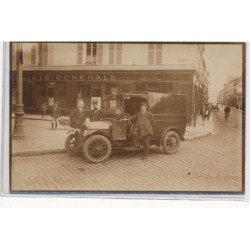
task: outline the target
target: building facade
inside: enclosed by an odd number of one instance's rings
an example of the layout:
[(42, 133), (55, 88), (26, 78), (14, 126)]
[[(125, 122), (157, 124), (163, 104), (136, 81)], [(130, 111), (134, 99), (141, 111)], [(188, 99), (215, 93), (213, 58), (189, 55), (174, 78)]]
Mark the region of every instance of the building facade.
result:
[(51, 107), (57, 100), (65, 114), (77, 106), (77, 100), (83, 99), (85, 103), (85, 108), (88, 112), (91, 108), (91, 99), (97, 97), (101, 99), (105, 94), (138, 91), (149, 91), (186, 94), (187, 102), (187, 122), (190, 124), (197, 110), (207, 101), (208, 77), (205, 61), (203, 56), (204, 50), (204, 45), (198, 44), (144, 43), (22, 43), (22, 45), (15, 43), (11, 44), (12, 65), (11, 80), (13, 103), (15, 105), (16, 81), (16, 51), (21, 45), (23, 53), (23, 99), (25, 112), (38, 112), (45, 101)]
[(238, 109), (242, 109), (243, 103), (243, 96), (242, 81), (242, 77), (236, 77), (229, 79), (224, 85), (224, 86), (223, 90), (219, 93), (219, 100), (222, 104), (237, 108)]

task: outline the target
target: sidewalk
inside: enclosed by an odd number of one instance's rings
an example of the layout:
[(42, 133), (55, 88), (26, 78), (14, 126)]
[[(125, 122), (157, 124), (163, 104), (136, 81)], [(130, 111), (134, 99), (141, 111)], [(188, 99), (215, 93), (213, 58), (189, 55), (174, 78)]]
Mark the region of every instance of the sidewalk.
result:
[[(12, 156), (36, 155), (52, 153), (60, 153), (65, 151), (65, 147), (64, 145), (67, 135), (67, 133), (70, 127), (66, 125), (65, 126), (59, 125), (56, 131), (50, 130), (51, 126), (51, 120), (50, 116), (46, 116), (42, 119), (40, 115), (32, 115), (24, 114), (24, 120), (25, 139), (21, 140), (12, 140)], [(186, 141), (197, 139), (208, 136), (212, 133), (213, 126), (212, 125), (212, 117), (209, 121), (205, 121), (205, 125), (202, 124), (201, 118), (197, 119), (197, 123), (196, 127), (188, 126), (186, 128), (186, 132), (184, 136)], [(14, 125), (14, 117), (12, 117), (12, 132)]]
[(196, 125), (196, 127), (191, 126), (187, 126), (186, 129), (186, 131), (184, 137), (186, 141), (188, 141), (198, 139), (211, 135), (213, 131), (213, 125), (212, 116), (211, 114), (209, 121), (206, 120), (203, 126), (203, 122), (201, 118), (202, 117), (197, 118)]

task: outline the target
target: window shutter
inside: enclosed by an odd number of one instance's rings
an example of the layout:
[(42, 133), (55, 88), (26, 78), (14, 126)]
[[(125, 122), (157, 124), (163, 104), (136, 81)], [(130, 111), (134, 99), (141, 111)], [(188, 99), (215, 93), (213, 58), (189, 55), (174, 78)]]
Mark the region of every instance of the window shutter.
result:
[(47, 66), (48, 64), (48, 43), (42, 43), (42, 66)]
[(116, 45), (116, 64), (121, 64), (122, 62), (122, 45), (123, 44), (119, 43), (117, 44)]
[(101, 43), (100, 42), (97, 46), (97, 62), (98, 64), (102, 64), (103, 60), (103, 44)]
[(91, 43), (87, 43), (87, 62), (91, 62)]
[(78, 47), (77, 60), (77, 64), (83, 64), (83, 44), (82, 43), (78, 43)]
[(156, 64), (162, 64), (162, 44), (157, 44), (156, 47)]
[(36, 56), (37, 52), (36, 54), (37, 50), (36, 52), (36, 47), (34, 44), (31, 48), (31, 65), (34, 66), (36, 65)]
[(148, 47), (148, 64), (154, 64), (154, 46), (155, 48), (154, 44), (149, 44)]
[(114, 51), (114, 45), (115, 44), (111, 43), (109, 45), (109, 64), (114, 64), (114, 54), (115, 56)]

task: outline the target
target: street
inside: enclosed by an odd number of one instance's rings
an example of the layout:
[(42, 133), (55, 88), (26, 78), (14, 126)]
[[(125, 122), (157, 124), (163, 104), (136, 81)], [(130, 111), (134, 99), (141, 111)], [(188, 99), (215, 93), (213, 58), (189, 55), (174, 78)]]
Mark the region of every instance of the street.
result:
[(182, 142), (178, 152), (173, 155), (165, 155), (161, 149), (155, 147), (150, 150), (150, 157), (146, 160), (142, 160), (139, 153), (131, 153), (113, 154), (107, 162), (96, 164), (89, 164), (81, 157), (72, 157), (65, 153), (57, 154), (50, 154), (38, 156), (20, 156), (12, 157), (11, 182), (12, 191), (18, 190), (27, 191), (73, 191), (77, 190), (82, 191), (138, 191), (201, 191), (205, 192), (220, 191), (233, 191), (240, 192), (242, 189), (242, 124), (241, 122), (242, 112), (238, 110), (232, 110), (228, 122), (224, 120), (223, 108), (221, 107), (220, 112), (216, 112), (212, 113), (213, 125), (213, 135), (195, 140)]

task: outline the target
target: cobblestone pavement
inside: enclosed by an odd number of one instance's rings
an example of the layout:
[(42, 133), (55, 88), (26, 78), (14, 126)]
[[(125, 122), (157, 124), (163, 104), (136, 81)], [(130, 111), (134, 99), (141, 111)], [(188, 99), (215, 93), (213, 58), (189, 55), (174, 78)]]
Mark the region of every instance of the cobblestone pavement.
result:
[(213, 114), (214, 131), (212, 136), (192, 141), (188, 141), (182, 142), (180, 149), (175, 155), (164, 155), (161, 149), (155, 148), (151, 149), (151, 153), (149, 159), (145, 160), (140, 159), (140, 153), (132, 153), (114, 154), (107, 162), (99, 164), (89, 164), (81, 157), (71, 157), (65, 153), (35, 156), (12, 157), (12, 190), (51, 190), (56, 191), (61, 190), (65, 191), (82, 190), (96, 190), (101, 191), (106, 190), (115, 191), (193, 191), (241, 191), (242, 187), (242, 153), (241, 146), (242, 142), (241, 131), (241, 111), (232, 111), (229, 121), (225, 123), (222, 111)]

